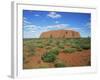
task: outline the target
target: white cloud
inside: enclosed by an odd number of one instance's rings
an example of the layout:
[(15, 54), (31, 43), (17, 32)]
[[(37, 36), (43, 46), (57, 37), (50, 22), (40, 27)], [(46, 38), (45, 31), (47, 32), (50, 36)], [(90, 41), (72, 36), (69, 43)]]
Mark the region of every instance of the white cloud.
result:
[(87, 22), (85, 26), (89, 28), (91, 28), (91, 23), (89, 22)]
[(56, 24), (60, 22), (59, 21), (55, 21)]
[[(24, 17), (23, 19), (24, 27), (23, 26), (24, 36), (22, 37), (27, 38), (38, 38), (40, 35), (45, 29), (32, 23), (28, 21), (28, 19)], [(34, 15), (37, 16), (39, 15)]]
[(47, 16), (54, 19), (56, 18), (60, 18), (61, 16), (62, 15), (55, 13), (57, 12), (50, 12)]
[(24, 28), (24, 38), (37, 38), (39, 36), (38, 32), (39, 34), (39, 30), (38, 27), (40, 26), (32, 25), (26, 25), (28, 26), (24, 26), (23, 30)]
[(36, 14), (33, 16), (39, 16), (41, 15)]
[(29, 21), (25, 20), (24, 21), (24, 25), (27, 25), (31, 24)]
[(24, 31), (24, 38), (39, 38), (41, 33), (49, 30), (45, 28), (47, 27), (43, 27), (32, 24), (33, 25), (27, 25), (23, 27)]
[(47, 29), (52, 30), (57, 30), (64, 29), (68, 28), (69, 25), (67, 24), (59, 24), (55, 25), (51, 25), (46, 27)]
[(23, 18), (24, 26), (29, 25), (31, 25), (31, 22), (28, 21), (27, 18), (23, 17), (25, 18)]
[(83, 31), (83, 28), (70, 26), (69, 24), (56, 24), (58, 25), (54, 25), (46, 26), (45, 29), (49, 31), (50, 30), (72, 30), (79, 31), (79, 33), (82, 29)]
[(27, 31), (35, 31), (37, 26), (35, 25), (26, 25), (25, 27), (24, 25), (24, 30)]

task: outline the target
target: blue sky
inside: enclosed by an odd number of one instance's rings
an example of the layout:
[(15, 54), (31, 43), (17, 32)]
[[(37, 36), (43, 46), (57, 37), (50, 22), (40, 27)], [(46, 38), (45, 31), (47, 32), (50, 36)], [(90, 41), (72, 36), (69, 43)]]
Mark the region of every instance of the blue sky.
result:
[(82, 37), (86, 37), (90, 36), (91, 30), (91, 14), (89, 13), (83, 13), (67, 12), (62, 12), (46, 11), (41, 11), (27, 10), (23, 10), (23, 37), (26, 38), (39, 38), (40, 34), (43, 32), (53, 30), (74, 30), (80, 32), (81, 36)]

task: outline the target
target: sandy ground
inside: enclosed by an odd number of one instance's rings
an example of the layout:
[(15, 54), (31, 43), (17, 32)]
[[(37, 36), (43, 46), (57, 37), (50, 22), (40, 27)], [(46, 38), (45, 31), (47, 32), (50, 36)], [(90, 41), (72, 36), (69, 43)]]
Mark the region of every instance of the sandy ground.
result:
[(90, 56), (90, 50), (84, 50), (84, 51), (72, 53), (70, 54), (60, 53), (58, 56), (58, 58), (66, 63), (66, 66), (83, 66), (91, 64), (90, 63), (90, 58), (91, 54)]
[[(91, 60), (90, 61), (91, 54), (90, 50), (83, 50), (83, 51), (71, 53), (66, 53), (62, 52), (61, 51), (57, 57), (57, 59), (59, 59), (64, 62), (67, 67), (78, 66), (90, 66)], [(25, 63), (23, 65), (24, 70), (25, 69), (40, 68), (53, 68), (54, 67), (54, 63), (50, 63), (44, 62), (41, 60), (41, 56), (44, 54), (45, 50), (46, 49), (41, 48), (37, 48), (37, 52), (36, 55), (34, 55), (26, 58), (28, 59), (25, 59)]]

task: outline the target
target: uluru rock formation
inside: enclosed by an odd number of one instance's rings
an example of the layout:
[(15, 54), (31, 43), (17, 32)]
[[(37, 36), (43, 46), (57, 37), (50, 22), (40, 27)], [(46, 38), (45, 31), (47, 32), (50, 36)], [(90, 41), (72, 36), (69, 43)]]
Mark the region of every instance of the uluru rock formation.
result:
[(40, 35), (40, 38), (80, 38), (80, 33), (76, 31), (72, 30), (54, 30), (50, 31), (44, 32)]

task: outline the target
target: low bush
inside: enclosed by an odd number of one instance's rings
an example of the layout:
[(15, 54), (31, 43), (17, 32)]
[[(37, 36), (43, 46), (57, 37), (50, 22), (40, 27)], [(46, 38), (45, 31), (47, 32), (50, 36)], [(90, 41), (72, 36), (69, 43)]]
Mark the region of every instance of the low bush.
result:
[(78, 46), (77, 51), (82, 51), (83, 50), (80, 46), (79, 48)]
[(75, 48), (66, 48), (62, 51), (66, 53), (71, 53), (77, 51), (77, 49)]
[(55, 44), (58, 45), (61, 43), (58, 41), (57, 40)]
[(48, 42), (45, 43), (46, 46), (50, 46), (50, 43)]
[(39, 48), (43, 48), (44, 47), (43, 44), (38, 44), (37, 47)]
[(60, 54), (59, 53), (59, 49), (57, 48), (55, 48), (50, 50), (40, 58), (45, 62), (54, 62), (56, 59), (56, 55)]
[(85, 50), (90, 49), (90, 44), (85, 44), (81, 45), (82, 50), (83, 49), (87, 49)]
[(62, 49), (64, 49), (64, 44), (59, 44), (58, 47)]
[(51, 49), (53, 47), (49, 46), (44, 47), (47, 49)]
[(55, 63), (54, 66), (57, 67), (66, 67), (64, 63)]
[(49, 53), (57, 55), (59, 54), (59, 48), (54, 48), (52, 49), (47, 53)]
[(72, 48), (76, 48), (78, 51), (82, 51), (84, 49), (79, 45), (81, 44), (72, 44), (71, 46)]
[(56, 59), (56, 55), (52, 53), (48, 53), (44, 54), (41, 58), (44, 62), (54, 62)]
[(52, 43), (53, 41), (52, 37), (51, 39), (50, 37), (48, 40), (48, 43)]
[(58, 58), (57, 57), (54, 63), (54, 66), (57, 67), (66, 67), (65, 63), (61, 60)]

